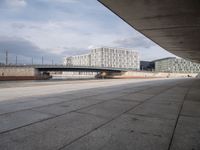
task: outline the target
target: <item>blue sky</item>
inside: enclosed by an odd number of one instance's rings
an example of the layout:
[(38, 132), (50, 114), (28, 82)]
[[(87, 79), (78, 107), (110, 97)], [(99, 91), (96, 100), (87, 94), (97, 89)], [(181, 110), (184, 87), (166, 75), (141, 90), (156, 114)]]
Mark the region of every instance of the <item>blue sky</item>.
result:
[(45, 62), (49, 64), (53, 58), (54, 62), (61, 63), (64, 56), (74, 55), (87, 53), (92, 48), (104, 46), (111, 47), (129, 48), (139, 52), (141, 60), (151, 60), (171, 56), (173, 55), (164, 50), (139, 33), (106, 8), (96, 0), (0, 0), (0, 62), (4, 62), (5, 56), (5, 50), (9, 51), (9, 61), (15, 63), (15, 56), (18, 55), (18, 62), (30, 62), (33, 56), (35, 62), (39, 62), (41, 60), (41, 56), (44, 56)]

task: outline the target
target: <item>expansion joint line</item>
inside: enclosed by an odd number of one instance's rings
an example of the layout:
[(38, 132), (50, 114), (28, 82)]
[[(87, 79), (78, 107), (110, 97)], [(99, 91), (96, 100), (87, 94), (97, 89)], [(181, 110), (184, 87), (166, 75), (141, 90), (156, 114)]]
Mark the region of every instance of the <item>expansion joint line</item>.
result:
[[(99, 94), (97, 94), (86, 96), (75, 98), (73, 98), (67, 101), (66, 100), (50, 104), (46, 104), (41, 106), (36, 106), (29, 108), (27, 108), (23, 109), (10, 112), (8, 112), (0, 114), (0, 116), (6, 115), (22, 111), (30, 110), (34, 111), (36, 111), (32, 109), (39, 108), (47, 106), (50, 106), (58, 104), (61, 104), (65, 102), (70, 102), (76, 100), (80, 100), (82, 98), (89, 98), (94, 96), (98, 96), (102, 95), (102, 93)], [(150, 88), (146, 88), (142, 90), (139, 90), (132, 93), (135, 93), (147, 90), (151, 88), (150, 86)], [(104, 94), (108, 94), (111, 92), (106, 92)], [(130, 89), (128, 88), (124, 88), (123, 90)], [(23, 102), (21, 103), (25, 103), (27, 102)]]
[(191, 88), (188, 88), (188, 89), (182, 101), (181, 107), (180, 107), (177, 118), (176, 119), (176, 120), (172, 134), (168, 148), (168, 150), (172, 149), (171, 148), (175, 133), (179, 120), (183, 106), (186, 99)]
[[(108, 121), (104, 123), (89, 131), (75, 139), (59, 148), (56, 150), (62, 150), (68, 146), (72, 144), (78, 140), (88, 135), (94, 131), (106, 125), (114, 120), (115, 120), (120, 117), (124, 114), (125, 114), (136, 108), (141, 105), (155, 97), (161, 94), (162, 92), (167, 91), (171, 89), (175, 86), (179, 84), (178, 83), (174, 85), (167, 88), (163, 90), (159, 93), (152, 96), (153, 97), (148, 98), (144, 101), (139, 103), (126, 111), (116, 116), (110, 120), (108, 120)], [(143, 91), (142, 89), (141, 91)]]
[[(43, 122), (49, 120), (54, 119), (61, 116), (71, 113), (78, 111), (82, 109), (85, 109), (99, 104), (104, 103), (110, 100), (105, 100), (94, 104), (79, 108), (79, 109), (74, 110), (64, 113), (50, 117), (44, 119), (31, 123), (18, 127), (8, 130), (0, 132), (0, 135), (3, 134), (16, 130), (22, 128), (33, 125), (34, 124)], [(13, 113), (21, 111), (29, 110), (37, 112), (41, 112), (39, 111), (34, 110), (34, 108), (38, 108), (46, 106), (52, 106), (50, 105), (60, 104), (64, 102), (65, 102), (67, 101), (63, 101), (61, 102), (52, 104), (42, 105), (44, 106), (39, 106), (21, 110), (12, 112), (11, 113)], [(148, 88), (147, 88), (133, 92), (134, 93), (138, 93), (149, 89), (152, 88), (152, 87)], [(86, 98), (87, 98), (100, 95), (102, 94), (94, 94), (96, 95), (88, 96), (83, 97)], [(73, 98), (75, 99), (72, 99), (66, 102), (69, 102), (77, 99), (78, 98)], [(10, 114), (10, 113), (3, 113), (5, 114), (0, 114), (1, 117), (1, 115)], [(110, 92), (106, 92), (105, 94), (109, 93)], [(128, 89), (130, 88), (126, 88), (124, 89)], [(113, 100), (112, 98), (110, 101)]]

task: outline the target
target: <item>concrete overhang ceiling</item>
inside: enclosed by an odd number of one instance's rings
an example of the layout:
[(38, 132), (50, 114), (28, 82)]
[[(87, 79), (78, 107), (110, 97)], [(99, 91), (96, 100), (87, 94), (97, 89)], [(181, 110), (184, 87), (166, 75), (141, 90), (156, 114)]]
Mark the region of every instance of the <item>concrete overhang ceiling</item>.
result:
[(200, 63), (200, 0), (99, 0), (100, 2), (134, 28), (156, 43), (163, 48), (176, 55), (189, 60)]

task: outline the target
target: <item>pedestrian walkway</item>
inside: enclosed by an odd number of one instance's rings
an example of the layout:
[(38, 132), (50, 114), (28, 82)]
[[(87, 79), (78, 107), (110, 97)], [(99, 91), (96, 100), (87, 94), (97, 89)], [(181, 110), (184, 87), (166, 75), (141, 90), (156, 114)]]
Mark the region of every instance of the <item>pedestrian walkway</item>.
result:
[(56, 94), (52, 94), (48, 96), (39, 96), (25, 97), (14, 99), (8, 103), (0, 103), (0, 150), (200, 150), (200, 80), (196, 79), (173, 79), (169, 80), (156, 80), (147, 82), (142, 84), (136, 83), (129, 83), (104, 87), (96, 88)]

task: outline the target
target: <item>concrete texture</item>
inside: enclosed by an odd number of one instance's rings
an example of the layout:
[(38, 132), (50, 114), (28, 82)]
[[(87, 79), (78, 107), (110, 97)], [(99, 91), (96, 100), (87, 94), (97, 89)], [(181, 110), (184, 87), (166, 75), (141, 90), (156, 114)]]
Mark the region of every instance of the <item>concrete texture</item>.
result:
[[(1, 90), (8, 90), (1, 99), (0, 106), (0, 150), (82, 150), (140, 150), (200, 150), (200, 103), (199, 99), (200, 83), (200, 79), (172, 79), (158, 80), (107, 80), (90, 83), (80, 81), (73, 85), (74, 90), (70, 92), (68, 84), (57, 84), (61, 87), (67, 89), (60, 93), (52, 91), (52, 84), (43, 86), (38, 85), (33, 87), (29, 86), (29, 89), (33, 88), (41, 91), (45, 87), (47, 92), (49, 90), (50, 95), (47, 94), (39, 95), (33, 91), (32, 96), (28, 95), (21, 96), (14, 92), (12, 97), (19, 96), (13, 100), (9, 95), (9, 88), (11, 91), (13, 87), (0, 89)], [(23, 92), (23, 87), (13, 88), (19, 92)], [(85, 88), (80, 89), (80, 85)], [(9, 98), (5, 98), (7, 93)]]
[[(116, 85), (126, 84), (131, 83), (139, 83), (144, 84), (142, 83), (146, 81), (148, 82), (157, 79), (149, 79), (135, 80), (131, 79), (133, 80), (96, 80), (88, 82), (80, 82), (75, 84), (72, 82), (64, 84), (55, 84), (55, 83), (51, 86), (47, 85), (49, 84), (43, 85), (31, 86), (23, 87), (1, 88), (0, 93), (1, 97), (0, 98), (0, 102), (6, 100), (10, 100), (17, 99), (29, 96), (29, 97), (34, 96), (41, 96), (45, 95), (58, 94), (66, 92), (72, 93), (73, 91), (80, 90), (95, 88), (106, 87), (110, 87)], [(16, 93), (14, 94), (7, 94), (9, 93)], [(0, 86), (2, 86), (5, 84), (1, 84)], [(10, 84), (13, 85), (12, 81)], [(79, 84), (82, 83), (84, 84)], [(65, 87), (67, 86), (68, 88)]]
[(119, 79), (123, 79), (140, 78), (179, 78), (188, 77), (188, 75), (191, 77), (197, 77), (198, 75), (198, 73), (177, 73), (161, 72), (153, 72), (143, 71), (139, 70), (141, 71), (129, 71), (125, 72), (118, 74), (120, 73), (115, 73), (109, 74), (105, 77), (108, 78), (115, 79), (115, 78)]
[(0, 77), (3, 76), (35, 76), (39, 74), (34, 68), (28, 67), (2, 67), (1, 65), (0, 70)]
[(199, 19), (200, 15), (200, 0), (161, 0), (122, 0), (98, 0), (101, 2), (112, 11), (134, 28), (158, 44), (162, 47), (170, 52), (175, 54), (181, 57), (189, 59), (200, 63), (200, 50), (199, 52), (200, 46), (199, 44), (200, 40), (200, 23)]

